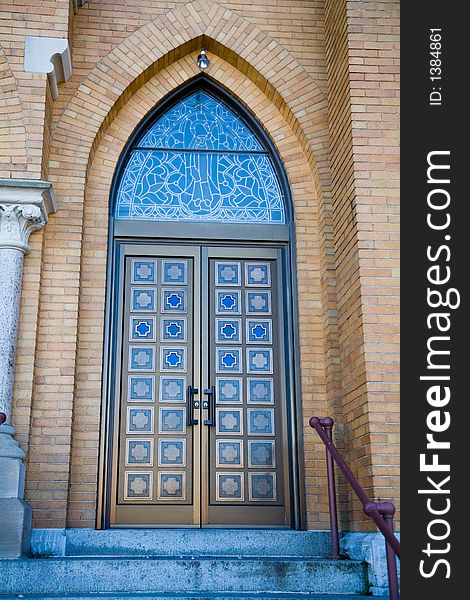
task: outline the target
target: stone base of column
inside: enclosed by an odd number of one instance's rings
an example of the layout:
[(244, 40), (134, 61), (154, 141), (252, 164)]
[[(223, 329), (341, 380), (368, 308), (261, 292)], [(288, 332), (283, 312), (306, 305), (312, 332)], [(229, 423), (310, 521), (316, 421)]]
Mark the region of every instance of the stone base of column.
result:
[(17, 558), (27, 555), (30, 550), (32, 511), (30, 506), (23, 500), (16, 498), (0, 498), (0, 558)]
[(23, 462), (25, 454), (13, 437), (14, 429), (11, 425), (0, 425), (0, 557), (9, 558), (16, 558), (28, 554), (30, 549), (31, 529), (31, 518), (32, 512), (30, 506), (23, 500), (24, 494), (25, 469)]

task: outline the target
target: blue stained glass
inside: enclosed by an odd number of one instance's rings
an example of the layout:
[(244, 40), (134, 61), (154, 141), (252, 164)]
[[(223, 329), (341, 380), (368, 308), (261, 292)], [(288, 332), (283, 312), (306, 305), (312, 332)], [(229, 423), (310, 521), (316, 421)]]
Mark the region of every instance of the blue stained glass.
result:
[(141, 139), (131, 154), (126, 166), (118, 189), (115, 216), (119, 219), (164, 221), (252, 222), (285, 224), (284, 197), (272, 163), (267, 152), (241, 119), (219, 101), (204, 92), (197, 92), (179, 103), (162, 116)]
[(264, 150), (259, 141), (242, 121), (226, 106), (204, 91), (199, 91), (180, 102), (164, 114), (148, 131), (138, 142), (139, 147), (185, 149), (225, 150), (260, 151)]

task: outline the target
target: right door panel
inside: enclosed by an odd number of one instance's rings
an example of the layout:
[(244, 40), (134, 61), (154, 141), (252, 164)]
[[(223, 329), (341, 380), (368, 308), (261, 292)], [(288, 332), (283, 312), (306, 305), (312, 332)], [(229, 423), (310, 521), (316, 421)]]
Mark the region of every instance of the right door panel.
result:
[(286, 396), (284, 312), (280, 250), (273, 248), (207, 248), (207, 268), (204, 284), (207, 288), (208, 310), (203, 316), (202, 329), (202, 366), (206, 381), (204, 406), (203, 451), (206, 455), (203, 486), (206, 496), (203, 506), (202, 523), (207, 526), (290, 527), (288, 450)]

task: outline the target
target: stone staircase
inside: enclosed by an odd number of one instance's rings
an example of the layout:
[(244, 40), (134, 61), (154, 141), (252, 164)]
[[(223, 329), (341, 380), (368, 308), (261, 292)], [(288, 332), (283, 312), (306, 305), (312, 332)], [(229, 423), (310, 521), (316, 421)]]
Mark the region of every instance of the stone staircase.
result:
[(63, 556), (44, 557), (40, 555), (27, 559), (0, 560), (0, 598), (73, 599), (164, 598), (225, 600), (302, 598), (336, 600), (350, 600), (364, 596), (368, 589), (367, 564), (358, 561), (329, 559), (329, 534), (325, 532), (307, 532), (260, 530), (193, 530), (187, 529), (169, 530), (67, 530), (62, 548)]

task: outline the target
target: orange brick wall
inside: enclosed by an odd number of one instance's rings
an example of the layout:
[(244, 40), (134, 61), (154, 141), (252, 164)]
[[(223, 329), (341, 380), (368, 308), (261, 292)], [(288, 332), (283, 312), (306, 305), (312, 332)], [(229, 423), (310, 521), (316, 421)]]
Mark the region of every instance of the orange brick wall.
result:
[[(329, 91), (329, 120), (333, 185), (337, 289), (345, 447), (353, 470), (372, 498), (398, 498), (398, 296), (398, 127), (398, 3), (326, 0), (326, 25)], [(348, 493), (350, 500), (348, 521), (364, 520), (360, 503)]]
[[(72, 19), (69, 3), (48, 1), (26, 15), (26, 7), (14, 2), (15, 27), (7, 26), (0, 35), (7, 40), (3, 63), (10, 114), (8, 134), (14, 135), (15, 145), (1, 170), (15, 177), (44, 177), (52, 181), (61, 206), (41, 234), (32, 235), (33, 254), (26, 258), (14, 414), (17, 435), (28, 455), (27, 495), (37, 527), (94, 526), (96, 513), (108, 198), (110, 182), (118, 157), (132, 129), (165, 93), (197, 73), (195, 57), (203, 42), (212, 56), (210, 75), (240, 97), (265, 125), (283, 159), (293, 193), (296, 219), (306, 495), (309, 528), (328, 527), (323, 447), (307, 423), (311, 414), (333, 414), (338, 423), (337, 438), (373, 495), (394, 496), (389, 487), (395, 482), (382, 476), (381, 436), (394, 434), (396, 345), (395, 268), (375, 261), (397, 257), (363, 255), (365, 236), (373, 230), (383, 252), (395, 231), (396, 187), (383, 192), (380, 164), (387, 173), (396, 173), (397, 140), (375, 124), (379, 113), (397, 119), (395, 72), (386, 72), (390, 90), (382, 96), (382, 79), (374, 78), (375, 66), (396, 68), (396, 6), (393, 2), (369, 3), (320, 0), (225, 1), (89, 0)], [(74, 70), (70, 81), (59, 85), (60, 96), (53, 102), (43, 75), (21, 73), (24, 34), (64, 36), (71, 32)], [(385, 61), (371, 63), (369, 84), (353, 86), (369, 51), (367, 44), (377, 42), (382, 35)], [(374, 353), (374, 334), (382, 342), (390, 336), (390, 351), (381, 358)], [(344, 493), (344, 507), (355, 521), (361, 519)], [(363, 154), (364, 140), (371, 140), (374, 152)], [(373, 159), (375, 168), (365, 175), (365, 166)], [(371, 120), (357, 118), (370, 108)], [(384, 214), (391, 229), (380, 229)], [(2, 4), (8, 22), (10, 5)], [(343, 169), (349, 179), (345, 192)]]
[[(399, 3), (387, 1), (370, 3), (363, 0), (348, 2), (348, 20), (350, 55), (349, 60), (352, 128), (358, 249), (359, 257), (366, 384), (367, 410), (360, 420), (357, 412), (349, 418), (356, 423), (351, 429), (354, 438), (360, 438), (368, 428), (369, 434), (367, 452), (373, 458), (361, 459), (360, 474), (371, 476), (374, 495), (379, 498), (392, 498), (397, 502), (399, 495), (399, 313), (399, 67)], [(367, 454), (357, 445), (358, 457)]]

